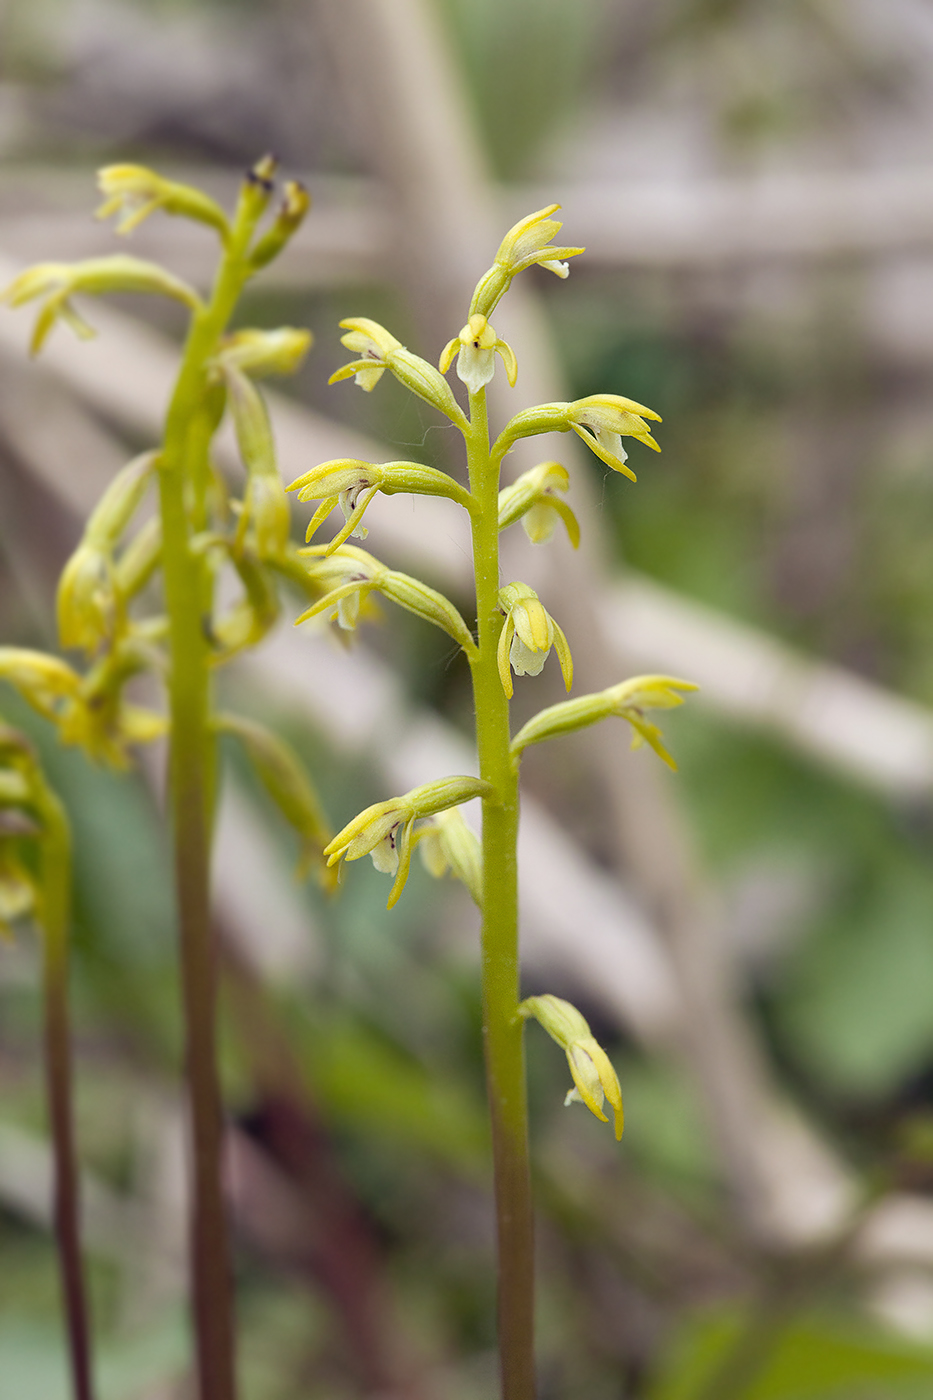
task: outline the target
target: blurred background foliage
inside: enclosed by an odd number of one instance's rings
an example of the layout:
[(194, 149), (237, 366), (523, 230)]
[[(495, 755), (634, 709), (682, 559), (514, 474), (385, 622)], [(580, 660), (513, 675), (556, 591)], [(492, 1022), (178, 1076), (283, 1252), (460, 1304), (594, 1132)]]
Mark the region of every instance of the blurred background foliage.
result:
[[(583, 1007), (620, 1069), (629, 1126), (619, 1151), (591, 1117), (561, 1108), (567, 1069), (554, 1046), (533, 1041), (528, 1055), (540, 1219), (542, 1396), (559, 1400), (881, 1400), (933, 1394), (933, 1255), (880, 1279), (850, 1247), (862, 1211), (893, 1191), (927, 1202), (933, 1187), (933, 825), (928, 793), (890, 798), (725, 715), (693, 708), (668, 723), (682, 803), (704, 873), (720, 898), (739, 997), (776, 1082), (848, 1168), (859, 1200), (850, 1233), (794, 1252), (744, 1236), (694, 1083), (682, 1059), (648, 1049), (595, 1002)], [(617, 563), (927, 707), (933, 706), (933, 453), (931, 229), (926, 246), (802, 262), (709, 260), (678, 266), (576, 263), (569, 282), (538, 287), (571, 398), (611, 388), (662, 413), (664, 452), (629, 489), (587, 464)], [(304, 973), (264, 983), (227, 948), (224, 1065), (235, 1122), (244, 1393), (248, 1400), (388, 1394), (478, 1400), (493, 1388), (491, 1230), (475, 954), (467, 905), (416, 870), (400, 910), (384, 916), (385, 883), (366, 864), (331, 903), (310, 883), (298, 889), (310, 950)], [(536, 189), (589, 178), (625, 192), (645, 179), (699, 185), (735, 177), (914, 169), (931, 186), (931, 22), (922, 0), (788, 0), (434, 0), (496, 181)], [(371, 175), (312, 0), (4, 0), (0, 7), (0, 251), (49, 256), (41, 221), (89, 205), (93, 167), (118, 158), (209, 171), (221, 192), (266, 147), (320, 184)], [(181, 1396), (187, 1349), (180, 1283), (177, 1069), (180, 1039), (168, 860), (150, 779), (93, 770), (4, 693), (1, 713), (32, 736), (72, 816), (77, 844), (74, 993), (80, 1063), (81, 1138), (97, 1214), (89, 1231), (104, 1400)], [(0, 957), (0, 1400), (66, 1395), (53, 1256), (41, 1197), (46, 1174), (34, 936), (26, 927)], [(352, 283), (256, 288), (243, 319), (312, 326), (318, 347), (290, 392), (308, 406), (397, 444), (436, 446), (424, 416), (388, 384), (367, 400), (325, 387), (340, 354), (332, 326), (342, 314), (364, 311), (419, 344), (395, 286), (362, 276)], [(5, 418), (16, 389), (0, 397), (0, 618), (6, 643), (49, 646), (55, 580), (77, 526), (27, 470)], [(348, 759), (311, 721), (239, 681), (232, 699), (288, 729), (337, 824), (375, 797), (365, 751)], [(408, 699), (469, 720), (463, 675), (438, 639), (395, 615), (373, 644), (402, 668)], [(284, 884), (296, 854), (264, 796), (231, 752), (223, 781), (264, 831)], [(5, 351), (0, 374), (22, 382)]]

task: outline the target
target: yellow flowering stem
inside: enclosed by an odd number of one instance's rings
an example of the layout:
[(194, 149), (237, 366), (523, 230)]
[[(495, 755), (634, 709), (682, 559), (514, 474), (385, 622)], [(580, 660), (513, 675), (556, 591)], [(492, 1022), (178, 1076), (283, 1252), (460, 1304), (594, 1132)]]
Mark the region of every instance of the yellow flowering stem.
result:
[(191, 1231), (191, 1268), (200, 1400), (234, 1400), (236, 1393), (232, 1272), (222, 1185), (223, 1109), (216, 1059), (216, 973), (210, 910), (210, 813), (216, 757), (211, 715), (209, 650), (204, 618), (210, 616), (210, 576), (204, 556), (190, 549), (197, 522), (189, 520), (185, 499), (190, 490), (198, 501), (208, 472), (209, 418), (203, 403), (208, 366), (251, 270), (248, 247), (264, 205), (255, 184), (246, 183), (209, 303), (193, 317), (167, 419), (159, 469), (163, 571), (171, 656), (169, 691), (171, 734), (169, 769), (186, 1042), (186, 1071), (190, 1109), (193, 1188)]
[(33, 802), (44, 829), (40, 846), (41, 876), (41, 898), (37, 911), (42, 937), (42, 978), (44, 1009), (45, 1068), (54, 1164), (53, 1218), (66, 1320), (74, 1400), (94, 1400), (89, 1314), (81, 1252), (79, 1191), (79, 1173), (74, 1134), (71, 1039), (68, 992), (68, 947), (71, 895), (71, 836), (67, 817), (61, 804), (36, 771), (32, 780)]
[(485, 1057), (493, 1143), (498, 1247), (498, 1315), (500, 1368), (503, 1400), (533, 1400), (535, 1390), (533, 1342), (534, 1282), (534, 1245), (528, 1143), (528, 1128), (522, 1024), (517, 1012), (519, 997), (517, 847), (519, 808), (517, 767), (510, 755), (509, 706), (498, 672), (497, 647), (504, 620), (499, 603), (498, 465), (490, 459), (485, 387), (470, 395), (470, 426), (466, 437), (471, 491), (476, 505), (471, 517), (479, 640), (478, 651), (469, 657), (472, 671), (480, 777), (491, 784), (495, 794), (483, 799), (482, 981)]

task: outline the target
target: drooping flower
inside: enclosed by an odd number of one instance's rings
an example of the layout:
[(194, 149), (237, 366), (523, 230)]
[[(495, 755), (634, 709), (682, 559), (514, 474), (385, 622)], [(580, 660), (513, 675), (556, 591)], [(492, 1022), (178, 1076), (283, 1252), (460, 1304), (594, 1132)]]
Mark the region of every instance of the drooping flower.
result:
[(573, 666), (570, 650), (563, 631), (545, 609), (534, 590), (522, 583), (514, 582), (499, 590), (499, 600), (506, 617), (498, 642), (497, 659), (500, 678), (507, 698), (512, 698), (513, 690), (510, 668), (518, 675), (540, 675), (552, 645), (556, 647), (567, 691), (572, 686)]
[(558, 518), (563, 520), (573, 548), (578, 548), (580, 537), (579, 525), (571, 508), (560, 496), (569, 488), (569, 474), (561, 464), (555, 461), (547, 461), (525, 472), (510, 485), (500, 490), (498, 504), (500, 532), (521, 518), (526, 535), (533, 544), (545, 543), (552, 537)]
[(362, 604), (371, 592), (376, 589), (389, 571), (375, 557), (356, 547), (343, 544), (334, 553), (327, 554), (328, 547), (313, 546), (302, 552), (314, 559), (307, 569), (311, 581), (322, 590), (322, 596), (309, 608), (296, 619), (296, 625), (335, 608), (335, 613), (331, 616), (341, 630), (348, 632), (355, 630), (360, 617)]
[(119, 254), (71, 263), (41, 263), (24, 270), (0, 294), (0, 300), (17, 307), (39, 297), (45, 298), (38, 315), (30, 345), (30, 354), (37, 354), (58, 320), (64, 320), (79, 338), (93, 338), (95, 331), (76, 310), (69, 298), (78, 293), (97, 295), (116, 292), (130, 292), (165, 295), (196, 311), (202, 304), (194, 289), (155, 263), (123, 254)]
[(116, 213), (123, 214), (115, 232), (122, 235), (128, 234), (159, 208), (169, 215), (181, 215), (214, 226), (225, 240), (229, 233), (229, 224), (223, 210), (213, 199), (197, 188), (167, 179), (147, 167), (133, 164), (114, 164), (98, 170), (98, 186), (106, 200), (96, 211), (97, 219), (105, 219)]
[(336, 835), (323, 850), (330, 866), (370, 855), (377, 870), (396, 877), (387, 903), (390, 909), (397, 901), (408, 878), (412, 847), (412, 829), (416, 819), (429, 817), (470, 799), (490, 793), (490, 785), (477, 778), (459, 776), (434, 781), (415, 788), (399, 797), (375, 804), (364, 810)]
[(478, 836), (467, 824), (458, 806), (435, 814), (419, 829), (415, 837), (424, 865), (434, 878), (442, 878), (449, 872), (466, 886), (477, 905), (481, 907), (482, 893), (482, 851)]
[(620, 1085), (615, 1071), (605, 1052), (593, 1036), (587, 1021), (572, 1004), (551, 994), (525, 999), (519, 1006), (518, 1013), (523, 1019), (535, 1018), (565, 1052), (575, 1086), (565, 1096), (565, 1104), (579, 1101), (584, 1103), (597, 1118), (604, 1122), (609, 1121), (602, 1107), (607, 1099), (614, 1111), (614, 1125), (616, 1140), (621, 1139), (624, 1125), (624, 1116)]

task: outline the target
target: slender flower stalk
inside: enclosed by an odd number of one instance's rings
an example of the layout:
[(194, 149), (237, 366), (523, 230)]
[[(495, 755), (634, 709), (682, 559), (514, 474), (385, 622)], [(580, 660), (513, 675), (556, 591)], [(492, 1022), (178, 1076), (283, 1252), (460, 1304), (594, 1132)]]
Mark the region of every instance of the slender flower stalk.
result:
[(517, 1016), (520, 997), (517, 844), (519, 816), (518, 767), (511, 761), (509, 703), (500, 678), (497, 656), (499, 637), (505, 621), (499, 605), (498, 470), (491, 461), (485, 387), (470, 395), (470, 432), (466, 439), (471, 491), (477, 506), (472, 518), (472, 526), (479, 653), (471, 660), (480, 776), (494, 786), (494, 794), (483, 801), (482, 999), (485, 1058), (493, 1144), (499, 1277), (497, 1310), (502, 1392), (506, 1400), (534, 1400), (534, 1242), (522, 1020)]
[(79, 1172), (74, 1134), (73, 1080), (68, 988), (71, 887), (71, 838), (68, 820), (60, 801), (44, 782), (37, 792), (38, 814), (42, 822), (40, 899), (38, 910), (43, 942), (42, 976), (45, 1024), (45, 1067), (55, 1169), (53, 1213), (68, 1337), (74, 1400), (94, 1400), (89, 1312), (81, 1251)]
[(193, 1165), (191, 1240), (192, 1280), (200, 1393), (204, 1400), (233, 1400), (236, 1393), (232, 1265), (223, 1190), (223, 1106), (216, 1059), (216, 970), (211, 927), (210, 892), (211, 809), (215, 778), (214, 736), (211, 724), (210, 650), (203, 622), (211, 613), (211, 582), (205, 558), (191, 550), (192, 525), (185, 500), (188, 491), (201, 496), (209, 470), (207, 455), (210, 434), (204, 431), (204, 391), (208, 365), (249, 274), (247, 249), (263, 206), (243, 197), (209, 304), (193, 318), (169, 411), (159, 466), (163, 574), (170, 636), (169, 710), (171, 726), (169, 778), (186, 1036), (186, 1058)]
[(20, 734), (0, 722), (0, 935), (9, 936), (12, 921), (31, 914), (40, 935), (46, 1089), (53, 1158), (52, 1214), (66, 1324), (72, 1389), (75, 1400), (94, 1400), (91, 1330), (81, 1250), (79, 1171), (74, 1124), (72, 1053), (69, 1007), (69, 942), (72, 894), (72, 851), (70, 825), (62, 804), (45, 779), (32, 748)]

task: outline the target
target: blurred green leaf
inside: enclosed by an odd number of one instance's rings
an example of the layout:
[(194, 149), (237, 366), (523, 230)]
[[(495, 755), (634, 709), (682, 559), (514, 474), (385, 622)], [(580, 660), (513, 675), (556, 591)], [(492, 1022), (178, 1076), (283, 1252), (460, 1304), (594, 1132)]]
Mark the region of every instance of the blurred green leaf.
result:
[[(744, 1387), (723, 1384), (723, 1400), (925, 1400), (933, 1391), (933, 1349), (920, 1347), (879, 1332), (863, 1323), (837, 1324), (816, 1319), (792, 1323), (775, 1336), (756, 1327), (760, 1349), (754, 1359), (760, 1362)], [(730, 1309), (688, 1321), (668, 1352), (669, 1361), (648, 1394), (647, 1400), (710, 1400), (713, 1393), (706, 1390), (742, 1338), (748, 1319)]]
[[(157, 1383), (177, 1379), (188, 1367), (189, 1344), (186, 1327), (180, 1315), (172, 1315), (131, 1336), (103, 1343), (99, 1348), (97, 1360), (100, 1400), (138, 1400)], [(0, 1400), (71, 1400), (71, 1386), (67, 1374), (64, 1336), (60, 1325), (43, 1323), (31, 1318), (7, 1317), (0, 1325)]]
[(460, 1082), (445, 1081), (441, 1072), (434, 1075), (372, 1031), (349, 1019), (330, 1018), (327, 1027), (316, 1026), (306, 1060), (320, 1097), (336, 1119), (370, 1136), (432, 1154), (459, 1170), (471, 1173), (486, 1167), (488, 1151), (488, 1131), (483, 1103), (473, 1098)]
[(577, 117), (578, 104), (592, 88), (594, 65), (599, 62), (604, 0), (575, 0), (571, 8), (562, 0), (467, 0), (444, 0), (456, 41), (456, 52), (463, 62), (472, 91), (478, 120), (498, 173), (511, 176), (524, 171), (551, 133), (562, 134), (562, 127)]
[(933, 927), (929, 918), (933, 900), (933, 873), (902, 856), (890, 855), (882, 870), (852, 884), (848, 896), (799, 951), (776, 1005), (776, 1021), (788, 1050), (823, 1086), (872, 1098), (888, 1092), (907, 1076), (921, 1069), (933, 1051), (933, 1017), (930, 1012), (930, 989), (933, 984)]

